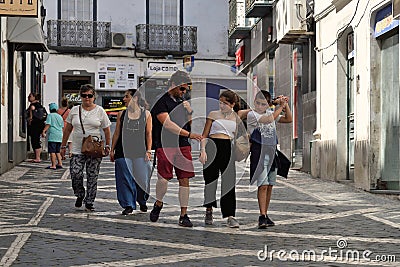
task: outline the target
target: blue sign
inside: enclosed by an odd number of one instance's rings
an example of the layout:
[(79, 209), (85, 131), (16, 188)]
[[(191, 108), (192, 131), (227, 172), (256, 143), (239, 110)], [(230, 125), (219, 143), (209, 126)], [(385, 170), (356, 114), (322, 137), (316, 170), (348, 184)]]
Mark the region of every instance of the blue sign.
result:
[(392, 6), (390, 3), (389, 5), (385, 7), (377, 12), (375, 20), (375, 24), (374, 37), (376, 38), (394, 29), (399, 26), (399, 20), (397, 20), (393, 19), (392, 12)]

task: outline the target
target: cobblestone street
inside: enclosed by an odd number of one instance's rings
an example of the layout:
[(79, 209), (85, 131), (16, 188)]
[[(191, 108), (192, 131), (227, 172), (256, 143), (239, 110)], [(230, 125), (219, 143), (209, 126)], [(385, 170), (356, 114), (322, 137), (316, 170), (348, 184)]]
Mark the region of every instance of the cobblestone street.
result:
[[(203, 196), (203, 182), (198, 160), (196, 177), (191, 182), (191, 206), (187, 212), (195, 226), (191, 230), (178, 226), (179, 208), (176, 204), (177, 180), (171, 182), (158, 223), (149, 222), (149, 215), (154, 199), (148, 200), (149, 211), (128, 216), (122, 216), (116, 197), (114, 174), (114, 164), (104, 159), (98, 183), (98, 192), (95, 204), (96, 212), (90, 213), (74, 208), (75, 198), (72, 192), (68, 169), (46, 170), (47, 162), (34, 165), (25, 162), (0, 177), (0, 266), (205, 266), (399, 266), (400, 226), (400, 208), (398, 200), (355, 190), (350, 186), (312, 178), (308, 175), (297, 171), (291, 171), (288, 179), (278, 178), (278, 184), (274, 187), (269, 215), (276, 225), (263, 230), (257, 229), (258, 211), (255, 186), (248, 186), (248, 171), (237, 184), (237, 218), (240, 223), (240, 229), (231, 229), (226, 227), (217, 208), (215, 214), (215, 226), (204, 226), (204, 208), (200, 207)], [(156, 176), (154, 172), (151, 185), (153, 191)]]

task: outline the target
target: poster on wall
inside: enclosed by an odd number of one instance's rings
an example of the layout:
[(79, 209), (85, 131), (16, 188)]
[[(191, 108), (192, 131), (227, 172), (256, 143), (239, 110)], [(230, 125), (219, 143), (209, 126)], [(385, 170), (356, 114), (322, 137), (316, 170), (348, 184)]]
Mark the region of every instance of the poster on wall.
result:
[(135, 64), (131, 63), (120, 63), (102, 62), (98, 62), (98, 69), (96, 77), (96, 89), (103, 90), (118, 90), (137, 89), (137, 77), (136, 73)]

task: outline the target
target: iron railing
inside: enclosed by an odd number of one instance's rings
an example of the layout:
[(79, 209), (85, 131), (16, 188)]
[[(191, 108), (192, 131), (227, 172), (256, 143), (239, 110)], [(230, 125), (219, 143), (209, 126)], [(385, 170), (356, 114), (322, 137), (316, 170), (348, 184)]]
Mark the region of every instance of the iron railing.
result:
[(238, 26), (237, 9), (237, 1), (235, 0), (231, 0), (229, 3), (229, 27), (228, 31), (231, 32)]
[(254, 4), (261, 4), (272, 5), (274, 1), (275, 0), (246, 0), (246, 10), (250, 9)]
[(241, 39), (245, 38), (249, 35), (251, 27), (254, 21), (245, 17), (245, 4), (244, 0), (230, 0), (229, 3), (229, 20), (228, 37), (232, 39)]
[(137, 35), (136, 51), (147, 54), (178, 55), (184, 55), (197, 53), (197, 27), (193, 26), (162, 25), (146, 24), (140, 24), (136, 26), (136, 37)]
[(47, 23), (47, 44), (50, 49), (58, 50), (91, 51), (107, 50), (111, 48), (111, 22), (85, 21), (50, 20)]
[(275, 0), (246, 0), (245, 4), (246, 16), (249, 17), (262, 17), (267, 14), (270, 13), (272, 14), (272, 8), (274, 1)]

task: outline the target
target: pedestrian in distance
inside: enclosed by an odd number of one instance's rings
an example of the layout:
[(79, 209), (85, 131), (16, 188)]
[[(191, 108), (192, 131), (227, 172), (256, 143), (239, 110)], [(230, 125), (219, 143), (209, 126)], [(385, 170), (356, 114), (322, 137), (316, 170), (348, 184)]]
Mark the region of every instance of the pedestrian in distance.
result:
[(119, 112), (117, 116), (116, 127), (112, 139), (112, 145), (110, 153), (110, 158), (111, 162), (115, 162), (115, 169), (117, 198), (119, 203), (123, 209), (122, 215), (131, 215), (136, 208), (136, 201), (140, 206), (140, 211), (147, 212), (147, 207), (146, 202), (148, 198), (149, 187), (151, 167), (150, 163), (151, 159), (152, 135), (152, 120), (150, 112), (144, 108), (147, 106), (146, 101), (142, 98), (140, 92), (135, 89), (126, 90), (123, 100), (127, 109)]
[[(68, 100), (66, 97), (63, 97), (61, 101), (61, 106), (57, 111), (57, 113), (61, 115), (64, 121), (64, 129), (66, 125), (66, 120), (70, 112), (70, 110)], [(72, 143), (71, 139), (69, 139), (67, 144), (69, 159), (72, 155)]]
[[(250, 111), (247, 116), (247, 124), (250, 137), (251, 146), (250, 151), (250, 175), (251, 183), (257, 182), (257, 195), (260, 214), (258, 222), (258, 228), (263, 229), (269, 226), (274, 226), (275, 224), (268, 216), (268, 210), (272, 193), (272, 189), (276, 182), (277, 169), (276, 160), (276, 151), (278, 142), (276, 130), (276, 122), (283, 123), (292, 123), (292, 114), (288, 102), (288, 97), (280, 96), (272, 102), (270, 92), (262, 90), (256, 94), (254, 102), (254, 110)], [(278, 105), (273, 111), (268, 108), (274, 105)]]
[(30, 103), (26, 113), (27, 121), (27, 132), (31, 142), (31, 146), (34, 151), (35, 155), (35, 159), (34, 159), (29, 162), (36, 163), (41, 163), (41, 142), (40, 137), (45, 126), (45, 121), (47, 113), (44, 108), (39, 101), (41, 97), (40, 94), (34, 93), (30, 93), (28, 96), (28, 100)]
[(45, 122), (45, 126), (42, 132), (42, 136), (48, 138), (48, 152), (50, 155), (51, 165), (45, 168), (48, 169), (54, 169), (52, 170), (63, 168), (62, 159), (60, 152), (61, 143), (62, 141), (64, 122), (62, 117), (57, 112), (58, 107), (56, 103), (49, 103), (49, 109), (50, 113), (48, 115)]
[[(81, 153), (82, 147), (82, 138), (91, 135), (101, 139), (101, 130), (104, 130), (105, 142), (105, 152), (108, 156), (110, 149), (110, 138), (111, 140), (110, 127), (111, 123), (106, 113), (102, 107), (94, 103), (96, 95), (95, 90), (92, 85), (87, 84), (80, 87), (80, 96), (83, 103), (72, 108), (66, 120), (67, 123), (63, 133), (63, 137), (61, 147), (61, 156), (65, 156), (67, 142), (73, 129), (72, 140), (72, 156), (70, 160), (70, 172), (73, 190), (76, 197), (75, 207), (80, 208), (84, 202), (86, 211), (94, 211), (95, 208), (93, 204), (95, 200), (97, 192), (97, 182), (102, 158), (93, 158)], [(86, 169), (87, 188), (83, 187), (84, 173), (84, 169)], [(81, 120), (85, 130), (85, 136), (82, 131)]]
[(227, 219), (227, 226), (233, 228), (239, 228), (239, 222), (235, 219), (236, 203), (236, 195), (235, 191), (236, 177), (235, 157), (233, 151), (233, 143), (240, 124), (246, 113), (239, 111), (240, 105), (239, 95), (229, 89), (221, 93), (219, 99), (219, 110), (212, 111), (208, 114), (202, 134), (204, 138), (201, 143), (200, 154), (199, 160), (204, 165), (203, 174), (205, 183), (204, 194), (204, 207), (206, 208), (205, 221), (206, 225), (213, 225), (213, 207), (217, 208), (216, 194), (218, 182), (218, 178), (221, 177), (221, 197), (220, 202), (222, 217)]
[(187, 208), (189, 200), (189, 179), (195, 176), (191, 152), (191, 145), (188, 139), (201, 140), (202, 136), (199, 134), (191, 132), (191, 115), (193, 112), (189, 102), (183, 99), (184, 94), (188, 90), (191, 80), (188, 74), (183, 71), (176, 71), (171, 77), (168, 83), (169, 87), (167, 92), (160, 97), (155, 103), (151, 111), (153, 122), (153, 145), (156, 149), (157, 167), (158, 178), (156, 184), (156, 201), (150, 215), (150, 221), (155, 222), (159, 219), (160, 212), (163, 207), (163, 199), (167, 191), (168, 183), (173, 177), (173, 168), (179, 182), (179, 189), (180, 215), (178, 225), (185, 227), (192, 227), (193, 225), (187, 214)]

